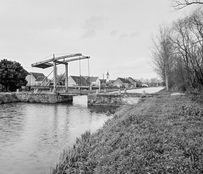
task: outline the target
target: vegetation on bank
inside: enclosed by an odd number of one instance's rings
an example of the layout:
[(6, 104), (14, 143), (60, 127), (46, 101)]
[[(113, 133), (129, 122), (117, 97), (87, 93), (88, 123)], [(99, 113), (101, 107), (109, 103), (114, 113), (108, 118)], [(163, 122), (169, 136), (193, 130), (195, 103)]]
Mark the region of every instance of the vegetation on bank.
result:
[(166, 27), (161, 27), (159, 34), (154, 40), (153, 50), (152, 52), (155, 69), (160, 77), (165, 83), (167, 89), (176, 89), (185, 91), (202, 90), (203, 88), (203, 13), (202, 8), (198, 8), (190, 15), (176, 21), (173, 24)]
[[(78, 139), (72, 149), (69, 150), (63, 154), (63, 158), (53, 171), (52, 174), (77, 173), (99, 173), (103, 174), (114, 173), (146, 173), (150, 174), (155, 173), (182, 173), (187, 174), (195, 173), (195, 174), (203, 172), (203, 104), (193, 100), (196, 98), (191, 98), (187, 96), (172, 96), (168, 94), (164, 94), (159, 96), (148, 98), (142, 101), (135, 106), (124, 106), (114, 115), (113, 119), (109, 120), (98, 132), (91, 135), (88, 131)], [(201, 100), (203, 96), (199, 96)]]

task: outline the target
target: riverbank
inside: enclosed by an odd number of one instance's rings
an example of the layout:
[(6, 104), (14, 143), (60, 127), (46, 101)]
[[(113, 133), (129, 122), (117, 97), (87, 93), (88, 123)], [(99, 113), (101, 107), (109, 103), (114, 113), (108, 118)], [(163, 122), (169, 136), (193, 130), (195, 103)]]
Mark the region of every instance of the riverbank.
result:
[(191, 97), (179, 95), (172, 96), (168, 93), (164, 93), (161, 95), (143, 99), (136, 105), (130, 105), (121, 107), (111, 120), (107, 121), (103, 128), (96, 133), (91, 135), (89, 132), (83, 134), (81, 138), (77, 139), (76, 144), (69, 150), (63, 154), (63, 158), (52, 172), (53, 174), (72, 173), (203, 173), (203, 108), (202, 104), (195, 101)]

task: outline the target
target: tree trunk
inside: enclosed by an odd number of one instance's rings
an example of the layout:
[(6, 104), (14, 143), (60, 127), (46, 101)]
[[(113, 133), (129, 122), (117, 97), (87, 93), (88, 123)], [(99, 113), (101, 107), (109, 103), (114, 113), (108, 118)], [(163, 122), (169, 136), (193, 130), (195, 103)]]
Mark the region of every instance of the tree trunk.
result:
[(165, 68), (165, 81), (166, 89), (168, 92), (169, 88), (168, 75), (167, 68)]

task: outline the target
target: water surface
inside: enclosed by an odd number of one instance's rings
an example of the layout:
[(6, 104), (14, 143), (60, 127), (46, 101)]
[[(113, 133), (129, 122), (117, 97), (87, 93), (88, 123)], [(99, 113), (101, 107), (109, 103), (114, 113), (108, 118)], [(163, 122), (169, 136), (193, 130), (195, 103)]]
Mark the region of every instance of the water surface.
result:
[(63, 149), (66, 149), (72, 145), (75, 141), (76, 137), (78, 137), (87, 130), (93, 132), (100, 128), (109, 117), (105, 114), (92, 111), (88, 109), (86, 105), (86, 96), (74, 98), (74, 105), (60, 104), (39, 104), (17, 103), (0, 105), (0, 174), (40, 174), (49, 173), (51, 167), (52, 167), (56, 164)]

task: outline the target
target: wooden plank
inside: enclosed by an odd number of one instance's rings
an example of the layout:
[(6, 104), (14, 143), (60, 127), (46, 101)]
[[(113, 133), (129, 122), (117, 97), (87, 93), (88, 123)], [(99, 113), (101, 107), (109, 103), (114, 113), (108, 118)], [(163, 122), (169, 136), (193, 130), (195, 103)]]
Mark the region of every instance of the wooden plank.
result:
[(53, 64), (51, 63), (45, 63), (41, 64), (33, 65), (32, 67), (42, 68), (43, 69), (48, 68), (53, 66)]
[(59, 57), (56, 57), (55, 60), (58, 60), (68, 58), (82, 56), (82, 54), (80, 53), (75, 53), (77, 54), (72, 54)]
[(75, 53), (77, 54), (72, 54), (59, 57), (53, 57), (53, 58), (42, 61), (41, 61), (30, 65), (33, 67), (39, 67), (39, 65), (52, 62), (56, 60), (58, 60), (68, 58), (80, 56), (82, 56), (82, 54), (80, 53)]
[(72, 59), (65, 61), (66, 63), (74, 61), (86, 59), (90, 59), (90, 57), (88, 56), (83, 56), (81, 57)]
[(66, 65), (67, 63), (64, 61), (60, 61), (56, 60), (55, 62), (58, 64), (62, 64)]

